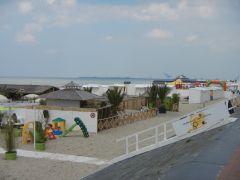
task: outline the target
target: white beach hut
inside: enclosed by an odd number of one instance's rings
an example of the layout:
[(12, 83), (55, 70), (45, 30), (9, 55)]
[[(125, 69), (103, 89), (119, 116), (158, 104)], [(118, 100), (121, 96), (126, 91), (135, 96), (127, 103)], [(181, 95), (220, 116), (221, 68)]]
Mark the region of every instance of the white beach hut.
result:
[(127, 85), (127, 95), (134, 96), (139, 96), (145, 94), (149, 88), (150, 86), (151, 88), (151, 84), (131, 84)]
[(224, 93), (222, 88), (220, 87), (209, 87), (210, 93), (210, 98), (212, 95), (212, 100), (216, 100), (219, 99), (224, 98)]
[(189, 91), (189, 104), (202, 103), (204, 103), (210, 101), (210, 90), (207, 88), (190, 88)]

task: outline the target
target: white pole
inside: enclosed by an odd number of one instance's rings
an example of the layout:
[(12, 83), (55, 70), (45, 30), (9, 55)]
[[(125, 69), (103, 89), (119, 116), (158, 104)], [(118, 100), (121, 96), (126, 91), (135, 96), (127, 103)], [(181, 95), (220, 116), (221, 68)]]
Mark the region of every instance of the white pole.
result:
[(34, 105), (34, 150), (36, 147), (35, 141), (36, 139), (36, 131), (35, 133), (36, 129), (36, 108)]

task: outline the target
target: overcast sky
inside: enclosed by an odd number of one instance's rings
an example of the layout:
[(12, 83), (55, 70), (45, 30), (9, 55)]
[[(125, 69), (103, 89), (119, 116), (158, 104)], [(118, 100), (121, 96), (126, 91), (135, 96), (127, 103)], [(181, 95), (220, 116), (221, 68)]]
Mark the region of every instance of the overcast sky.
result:
[(74, 0), (0, 0), (0, 76), (49, 76), (58, 77), (101, 76), (122, 76), (164, 78), (166, 73), (174, 77), (181, 74), (196, 78), (211, 78), (232, 79), (240, 75), (240, 0), (162, 0), (158, 1), (148, 0)]

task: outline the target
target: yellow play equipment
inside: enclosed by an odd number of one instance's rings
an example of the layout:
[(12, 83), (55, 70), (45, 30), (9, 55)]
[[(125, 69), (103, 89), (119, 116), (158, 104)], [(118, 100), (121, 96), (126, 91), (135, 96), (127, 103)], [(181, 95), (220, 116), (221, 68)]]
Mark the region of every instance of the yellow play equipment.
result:
[(200, 128), (205, 124), (206, 124), (205, 119), (204, 121), (205, 116), (204, 113), (200, 113), (196, 115), (191, 118), (192, 129), (190, 130), (194, 130)]
[(22, 144), (27, 144), (29, 142), (33, 142), (33, 137), (32, 135), (29, 127), (33, 128), (34, 130), (34, 122), (27, 122), (29, 123), (25, 123), (23, 127), (22, 134)]
[(59, 127), (61, 131), (65, 130), (65, 120), (61, 118), (57, 117), (59, 118), (57, 118), (53, 120), (52, 119), (52, 123), (53, 129), (58, 129)]

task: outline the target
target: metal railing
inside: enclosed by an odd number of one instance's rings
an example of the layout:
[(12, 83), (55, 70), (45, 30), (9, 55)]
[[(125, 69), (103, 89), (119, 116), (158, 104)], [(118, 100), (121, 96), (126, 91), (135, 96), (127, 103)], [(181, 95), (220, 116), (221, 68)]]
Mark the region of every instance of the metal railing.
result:
[[(175, 136), (175, 133), (173, 128), (172, 127), (172, 122), (174, 121), (168, 121), (170, 122), (160, 124), (160, 125), (150, 128), (147, 129), (136, 133), (117, 140), (118, 144), (120, 142), (124, 142), (125, 146), (125, 154), (128, 154), (132, 152), (137, 151), (142, 148), (157, 144), (171, 138)], [(168, 130), (167, 128), (168, 126)]]

